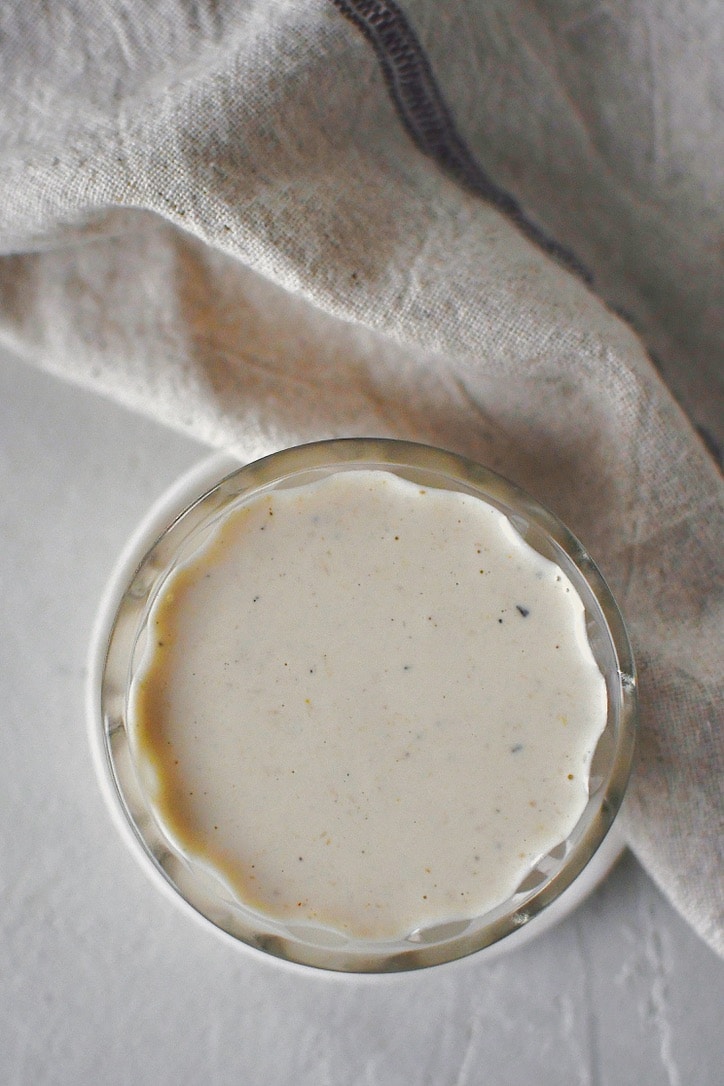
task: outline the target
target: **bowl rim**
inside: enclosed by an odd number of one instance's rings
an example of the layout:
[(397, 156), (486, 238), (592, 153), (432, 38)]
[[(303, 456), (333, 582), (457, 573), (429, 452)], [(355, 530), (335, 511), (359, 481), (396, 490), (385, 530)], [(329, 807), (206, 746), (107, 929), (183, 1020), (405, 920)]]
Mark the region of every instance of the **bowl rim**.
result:
[[(637, 713), (636, 668), (625, 624), (609, 587), (585, 548), (556, 515), (502, 475), (466, 457), (424, 444), (387, 438), (339, 438), (297, 445), (244, 464), (231, 454), (217, 453), (181, 477), (150, 509), (121, 553), (104, 595), (94, 628), (88, 684), (88, 723), (95, 769), (114, 822), (135, 855), (166, 894), (236, 945), (252, 947), (289, 963), (347, 974), (392, 974), (460, 960), (482, 951), (498, 951), (526, 940), (572, 907), (582, 895), (577, 889), (597, 881), (621, 850), (620, 840), (601, 849), (623, 801), (634, 757)], [(279, 937), (252, 931), (242, 934), (231, 930), (176, 886), (138, 824), (112, 748), (118, 729), (117, 712), (108, 709), (108, 669), (114, 665), (122, 607), (158, 554), (159, 544), (179, 542), (211, 516), (267, 487), (302, 476), (373, 467), (424, 474), (452, 480), (494, 504), (512, 507), (527, 523), (546, 533), (582, 576), (602, 617), (616, 661), (616, 675), (607, 674), (607, 684), (616, 681), (617, 723), (612, 762), (595, 810), (588, 813), (588, 824), (558, 870), (516, 907), (486, 926), (437, 944), (410, 943), (401, 949), (372, 950), (368, 943), (355, 950), (324, 947), (310, 949), (288, 935)], [(610, 695), (608, 730), (612, 711)]]

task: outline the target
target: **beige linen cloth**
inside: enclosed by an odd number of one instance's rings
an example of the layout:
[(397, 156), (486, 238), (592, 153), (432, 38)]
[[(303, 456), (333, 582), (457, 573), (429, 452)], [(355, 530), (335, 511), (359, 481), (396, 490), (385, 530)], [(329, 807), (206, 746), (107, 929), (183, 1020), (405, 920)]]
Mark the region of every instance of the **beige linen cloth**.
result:
[(4, 0), (0, 13), (0, 341), (31, 362), (248, 458), (294, 442), (338, 435), (379, 434), (427, 440), (471, 455), (524, 486), (570, 524), (600, 564), (628, 619), (640, 671), (641, 740), (624, 828), (631, 847), (670, 899), (711, 946), (723, 953), (721, 828), (722, 487), (711, 446), (721, 437), (721, 81), (721, 12), (715, 3), (672, 0), (436, 0), (196, 0)]

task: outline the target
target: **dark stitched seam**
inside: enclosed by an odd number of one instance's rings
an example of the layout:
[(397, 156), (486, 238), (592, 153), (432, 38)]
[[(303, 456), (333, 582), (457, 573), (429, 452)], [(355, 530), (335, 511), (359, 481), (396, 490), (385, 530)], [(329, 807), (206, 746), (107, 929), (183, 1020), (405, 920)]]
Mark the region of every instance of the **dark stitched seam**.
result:
[(335, 7), (360, 30), (373, 47), (390, 94), (405, 128), (418, 149), (436, 162), (466, 188), (487, 201), (513, 221), (526, 237), (589, 283), (593, 280), (591, 273), (568, 249), (547, 235), (528, 219), (516, 199), (490, 179), (472, 154), (457, 129), (454, 120), (438, 86), (428, 59), (410, 23), (394, 0), (331, 0)]

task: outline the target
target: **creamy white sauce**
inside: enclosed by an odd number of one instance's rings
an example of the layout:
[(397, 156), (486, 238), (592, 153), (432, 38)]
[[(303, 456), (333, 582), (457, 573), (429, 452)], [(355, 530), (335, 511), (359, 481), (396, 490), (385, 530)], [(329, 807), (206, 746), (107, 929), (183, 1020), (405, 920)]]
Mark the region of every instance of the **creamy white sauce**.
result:
[(608, 711), (605, 684), (587, 641), (582, 601), (562, 571), (527, 545), (499, 511), (473, 496), (419, 486), (382, 471), (339, 472), (313, 484), (259, 495), (226, 517), (210, 542), (169, 578), (151, 612), (144, 662), (132, 686), (129, 713), (133, 749), (156, 816), (178, 848), (212, 868), (240, 901), (273, 917), (316, 922), (360, 938), (398, 938), (429, 924), (479, 915), (510, 897), (536, 860), (568, 836), (586, 807), (588, 767)]

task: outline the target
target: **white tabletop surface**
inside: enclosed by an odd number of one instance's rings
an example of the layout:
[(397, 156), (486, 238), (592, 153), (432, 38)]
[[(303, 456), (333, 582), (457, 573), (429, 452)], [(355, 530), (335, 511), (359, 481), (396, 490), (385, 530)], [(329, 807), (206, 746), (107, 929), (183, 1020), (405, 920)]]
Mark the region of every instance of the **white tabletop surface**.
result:
[(0, 356), (0, 588), (0, 681), (4, 706), (0, 766), (0, 1084), (253, 1086), (567, 1085), (608, 1086), (718, 1086), (723, 1080), (722, 1016), (724, 971), (720, 962), (676, 914), (630, 854), (576, 912), (526, 946), (490, 961), (474, 957), (452, 967), (375, 980), (292, 971), (258, 954), (236, 950), (192, 921), (161, 895), (131, 857), (110, 821), (93, 774), (84, 718), (84, 685), (89, 638), (98, 602), (119, 550), (148, 507), (178, 475), (207, 455), (209, 450), (113, 404), (39, 373), (4, 354)]

